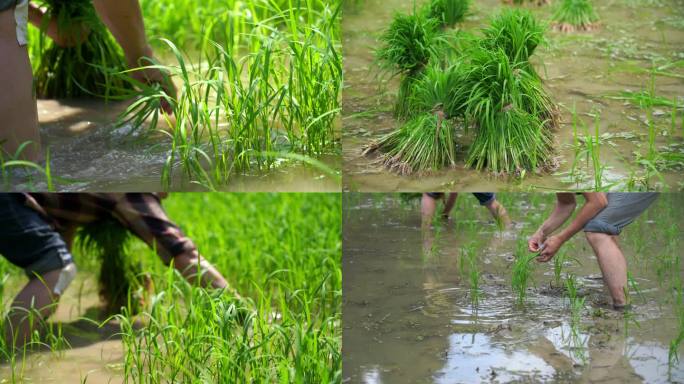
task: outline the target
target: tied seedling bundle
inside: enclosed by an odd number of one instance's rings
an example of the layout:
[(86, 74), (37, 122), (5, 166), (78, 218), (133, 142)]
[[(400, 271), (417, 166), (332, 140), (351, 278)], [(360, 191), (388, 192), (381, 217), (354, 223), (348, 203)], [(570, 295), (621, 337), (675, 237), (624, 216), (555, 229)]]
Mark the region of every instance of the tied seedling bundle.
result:
[(463, 20), (467, 14), (470, 4), (470, 0), (432, 0), (424, 7), (428, 17), (439, 21), (442, 27), (452, 27)]
[(127, 244), (132, 235), (113, 218), (102, 220), (86, 225), (79, 229), (77, 236), (78, 241), (83, 253), (95, 255), (100, 265), (98, 280), (99, 295), (105, 304), (105, 313), (109, 315), (119, 313), (122, 308), (128, 308), (130, 313), (138, 313), (141, 309), (141, 303), (143, 287), (142, 281), (143, 277), (140, 264), (127, 252)]
[[(438, 168), (454, 164), (455, 144), (420, 146), (406, 144), (423, 136), (411, 131), (419, 128), (425, 132), (438, 132), (447, 127), (453, 131), (443, 136), (455, 139), (453, 119), (462, 118), (467, 133), (469, 126), (474, 127), (475, 137), (467, 155), (466, 164), (479, 170), (486, 169), (497, 174), (519, 174), (526, 170), (546, 169), (551, 166), (552, 144), (551, 130), (558, 125), (556, 106), (543, 88), (541, 79), (528, 60), (543, 39), (544, 28), (529, 12), (520, 10), (506, 10), (492, 19), (490, 25), (482, 30), (482, 36), (472, 38), (458, 34), (457, 53), (439, 51), (455, 49), (447, 44), (436, 45), (433, 50), (441, 54), (429, 56), (429, 61), (410, 83), (408, 95), (397, 103), (409, 119), (403, 127), (381, 138), (366, 149), (365, 154), (380, 149), (382, 162), (391, 169), (404, 173)], [(448, 149), (449, 153), (431, 154), (430, 158), (443, 161), (415, 161), (424, 158), (425, 149), (436, 151)], [(446, 62), (435, 63), (434, 57), (450, 57)], [(436, 111), (444, 118), (427, 118)], [(439, 131), (434, 124), (440, 122)], [(420, 154), (410, 152), (420, 149)]]
[(436, 52), (437, 40), (439, 36), (439, 20), (428, 17), (419, 12), (410, 15), (400, 14), (395, 14), (394, 18), (388, 29), (380, 37), (381, 46), (376, 52), (376, 59), (382, 70), (387, 72), (393, 76), (401, 76), (401, 81), (394, 112), (395, 118), (408, 118), (410, 90), (415, 80), (420, 76), (432, 57)]
[(70, 98), (88, 96), (101, 96), (106, 98), (129, 92), (131, 88), (130, 82), (114, 74), (126, 68), (121, 50), (96, 15), (91, 0), (44, 0), (42, 3), (47, 9), (40, 28), (46, 32), (51, 19), (56, 22), (56, 31), (65, 46), (61, 46), (44, 38), (44, 33), (38, 41), (38, 49), (33, 48), (32, 52), (39, 52), (34, 68), (34, 76), (37, 96), (48, 98)]
[(562, 32), (589, 31), (597, 28), (599, 17), (592, 5), (590, 0), (563, 0), (552, 16), (553, 24), (553, 28)]

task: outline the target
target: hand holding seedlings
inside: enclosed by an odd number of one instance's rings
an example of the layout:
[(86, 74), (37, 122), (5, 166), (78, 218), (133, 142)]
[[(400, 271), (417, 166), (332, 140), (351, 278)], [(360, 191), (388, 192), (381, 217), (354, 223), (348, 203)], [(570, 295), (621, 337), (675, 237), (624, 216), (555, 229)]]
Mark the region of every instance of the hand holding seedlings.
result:
[(557, 236), (549, 236), (546, 240), (539, 248), (539, 256), (535, 259), (539, 262), (547, 262), (551, 260), (555, 255), (563, 244), (564, 240)]

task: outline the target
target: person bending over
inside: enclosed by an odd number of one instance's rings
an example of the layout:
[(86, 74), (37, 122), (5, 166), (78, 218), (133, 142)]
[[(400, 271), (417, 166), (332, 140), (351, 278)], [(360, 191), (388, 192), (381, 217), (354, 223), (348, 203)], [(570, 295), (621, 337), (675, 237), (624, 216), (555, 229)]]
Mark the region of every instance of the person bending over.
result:
[[(437, 201), (444, 199), (444, 204), (443, 209), (441, 214), (442, 218), (448, 220), (450, 216), (451, 211), (455, 205), (459, 193), (449, 193), (447, 198), (444, 193), (430, 192), (432, 193), (423, 193), (421, 204), (421, 211), (424, 225), (430, 225), (437, 209)], [(486, 207), (490, 212), (495, 220), (505, 226), (510, 225), (511, 221), (505, 208), (497, 201), (494, 193), (472, 193), (476, 197), (481, 205)]]
[(558, 193), (555, 207), (551, 214), (528, 240), (528, 248), (530, 252), (538, 252), (537, 261), (546, 263), (552, 259), (564, 243), (573, 237), (578, 231), (583, 231), (596, 256), (606, 286), (613, 300), (613, 307), (617, 310), (624, 310), (627, 306), (625, 291), (627, 284), (627, 267), (626, 260), (618, 244), (618, 237), (622, 230), (646, 210), (658, 197), (658, 193), (582, 193), (586, 201), (579, 212), (569, 225), (554, 235), (554, 232), (564, 224), (576, 209), (576, 199), (574, 193)]
[(70, 250), (77, 227), (96, 223), (101, 220), (113, 219), (153, 248), (165, 264), (172, 264), (190, 283), (199, 279), (201, 286), (227, 290), (240, 297), (230, 289), (226, 280), (213, 266), (200, 255), (195, 245), (166, 215), (162, 207), (159, 195), (146, 193), (108, 194), (59, 194), (49, 193), (41, 194), (1, 193), (0, 198), (0, 253), (11, 263), (23, 269), (30, 280), (14, 299), (8, 317), (5, 338), (9, 346), (20, 346), (28, 342), (31, 334), (39, 326), (39, 322), (29, 320), (28, 312), (37, 313), (44, 320), (53, 313), (62, 294), (76, 275), (76, 268)]

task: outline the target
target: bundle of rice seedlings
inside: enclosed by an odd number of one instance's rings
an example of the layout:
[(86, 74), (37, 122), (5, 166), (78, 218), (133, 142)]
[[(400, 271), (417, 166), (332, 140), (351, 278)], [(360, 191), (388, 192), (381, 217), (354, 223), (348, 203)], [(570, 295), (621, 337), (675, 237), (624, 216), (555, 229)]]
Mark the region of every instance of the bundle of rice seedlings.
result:
[(139, 299), (142, 293), (144, 277), (139, 262), (135, 261), (127, 251), (127, 244), (131, 234), (113, 218), (99, 221), (80, 228), (77, 237), (83, 254), (94, 254), (101, 265), (98, 280), (99, 294), (105, 305), (104, 310), (106, 315), (120, 313), (122, 307), (128, 308), (133, 314), (140, 311), (141, 302)]
[(525, 170), (533, 170), (550, 166), (552, 150), (551, 129), (557, 125), (556, 108), (544, 90), (538, 77), (531, 71), (526, 63), (512, 62), (505, 51), (500, 48), (496, 50), (481, 49), (472, 51), (471, 69), (468, 75), (468, 81), (463, 82), (459, 92), (468, 95), (466, 110), (466, 117), (477, 124), (477, 133), (474, 143), (470, 148), (466, 164), (477, 169), (486, 168), (495, 173), (515, 173)]
[(491, 50), (481, 48), (471, 50), (469, 54), (471, 59), (466, 81), (460, 83), (457, 94), (467, 95), (466, 115), (470, 117), (484, 116), (495, 110), (503, 110), (506, 106), (510, 105), (537, 117), (547, 122), (547, 128), (556, 128), (558, 123), (557, 116), (557, 108), (543, 88), (541, 80), (528, 63), (513, 61), (503, 49), (499, 48)]
[(451, 27), (464, 20), (470, 5), (470, 0), (431, 0), (426, 7), (428, 17), (439, 20), (442, 27)]
[(493, 49), (500, 48), (504, 50), (513, 62), (527, 62), (537, 46), (543, 41), (544, 28), (529, 11), (517, 9), (505, 9), (491, 20), (490, 25), (482, 30), (484, 35), (482, 42), (485, 48)]
[(408, 175), (416, 172), (439, 169), (448, 166), (454, 166), (456, 154), (454, 139), (454, 128), (438, 105), (433, 112), (421, 114), (409, 120), (399, 129), (387, 134), (371, 145), (365, 150), (364, 155), (377, 150), (383, 152), (379, 160), (389, 169), (403, 175)]
[(89, 96), (115, 96), (131, 90), (130, 83), (115, 73), (126, 69), (122, 52), (97, 16), (90, 0), (44, 0), (43, 4), (48, 8), (41, 30), (46, 30), (48, 19), (56, 20), (59, 33), (67, 36), (71, 36), (78, 40), (87, 35), (82, 42), (78, 41), (72, 47), (62, 47), (41, 37), (39, 49), (41, 53), (34, 71), (34, 76), (37, 96), (48, 98), (67, 98)]
[(554, 29), (564, 32), (583, 31), (589, 31), (597, 28), (599, 18), (590, 1), (591, 0), (563, 0), (552, 16), (553, 23), (552, 25)]
[(400, 74), (414, 76), (420, 72), (428, 63), (434, 51), (434, 46), (438, 33), (438, 21), (420, 13), (416, 13), (408, 15), (396, 13), (389, 27), (380, 37), (380, 48), (375, 51), (376, 58), (382, 68), (393, 74)]
[(380, 38), (381, 47), (376, 51), (376, 58), (381, 68), (393, 75), (398, 75), (402, 77), (394, 112), (395, 117), (403, 119), (409, 117), (409, 97), (414, 81), (420, 77), (423, 70), (429, 62), (435, 51), (438, 35), (438, 21), (419, 13), (408, 15), (396, 14), (390, 26)]
[(514, 107), (509, 106), (501, 110), (478, 116), (478, 132), (474, 141), (469, 150), (466, 161), (466, 165), (479, 170), (486, 169), (497, 174), (512, 174), (519, 173), (524, 170), (533, 170), (549, 167), (552, 150), (551, 145), (551, 138), (544, 127), (544, 123), (536, 116)]
[(465, 72), (466, 65), (462, 62), (458, 62), (445, 68), (440, 65), (431, 65), (427, 67), (423, 76), (414, 83), (409, 99), (409, 103), (411, 115), (416, 115), (434, 110), (439, 105), (444, 112), (446, 119), (464, 115), (467, 94), (457, 92), (460, 86), (465, 80), (467, 72)]

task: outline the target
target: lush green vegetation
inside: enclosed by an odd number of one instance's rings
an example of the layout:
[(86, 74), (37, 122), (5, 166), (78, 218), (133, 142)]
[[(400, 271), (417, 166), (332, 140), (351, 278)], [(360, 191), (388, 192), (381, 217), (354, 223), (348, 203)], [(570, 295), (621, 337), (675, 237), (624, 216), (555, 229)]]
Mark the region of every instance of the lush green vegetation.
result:
[[(143, 299), (140, 309), (128, 303), (107, 321), (120, 325), (124, 354), (122, 375), (127, 382), (141, 383), (188, 382), (339, 382), (341, 378), (341, 211), (339, 194), (205, 194), (174, 194), (163, 203), (168, 213), (196, 243), (200, 252), (220, 270), (242, 298), (227, 292), (213, 292), (188, 283), (172, 268), (164, 267), (152, 250), (136, 239), (129, 240), (123, 249), (129, 261), (151, 278), (150, 290), (142, 290)], [(34, 338), (34, 343), (14, 354), (6, 345), (0, 345), (1, 359), (9, 361), (16, 381), (27, 379), (22, 361), (40, 344), (46, 344), (56, 351), (68, 349), (62, 331), (62, 324), (49, 322), (44, 336)], [(0, 264), (0, 303), (5, 311), (10, 299), (24, 280), (20, 271), (2, 259)], [(100, 269), (101, 261), (92, 247), (76, 248), (74, 256), (82, 274), (93, 280)], [(98, 228), (89, 230), (89, 238), (100, 236), (108, 231)], [(130, 301), (137, 297), (136, 291), (127, 293)], [(108, 250), (118, 252), (115, 245)], [(126, 267), (112, 270), (132, 270)], [(133, 287), (135, 278), (129, 276)]]

